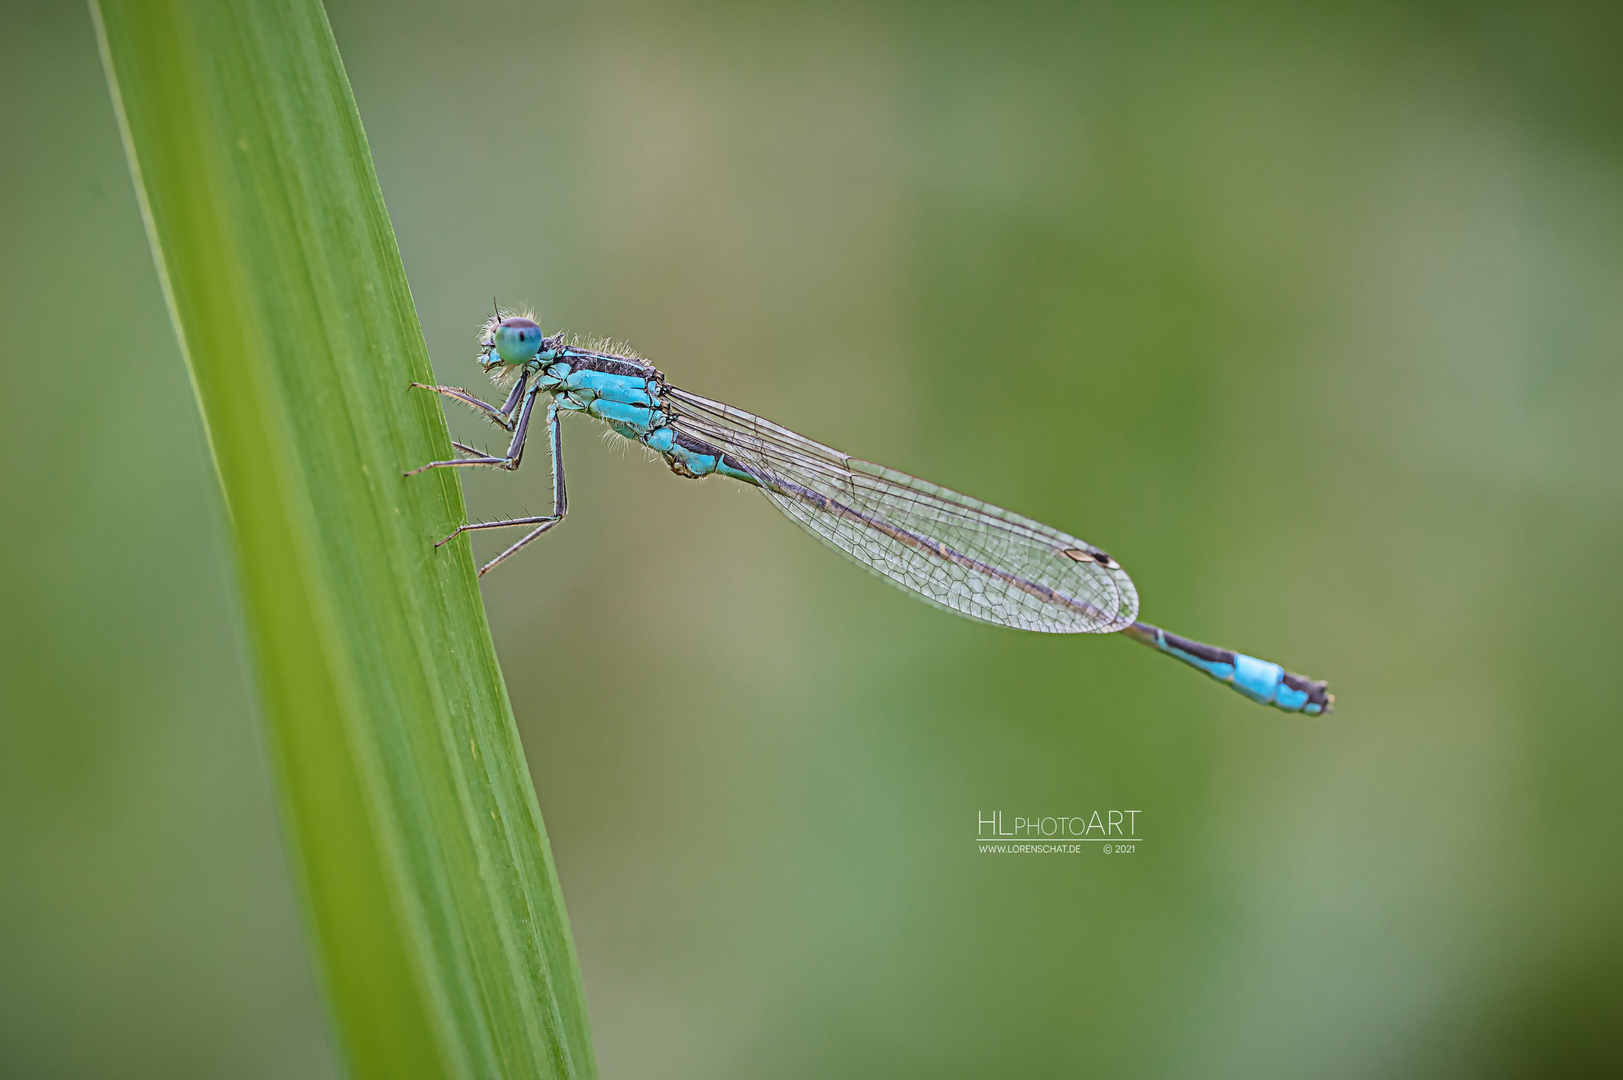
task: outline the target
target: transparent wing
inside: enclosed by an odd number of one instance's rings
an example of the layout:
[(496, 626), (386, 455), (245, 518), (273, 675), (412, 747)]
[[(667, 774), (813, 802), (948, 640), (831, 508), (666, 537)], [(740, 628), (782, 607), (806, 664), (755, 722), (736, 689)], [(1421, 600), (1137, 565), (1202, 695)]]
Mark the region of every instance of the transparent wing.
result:
[(1083, 541), (1038, 522), (879, 465), (851, 457), (749, 413), (672, 387), (665, 398), (672, 426), (683, 435), (726, 454), (734, 466), (751, 475), (781, 511), (824, 542), (885, 579), (941, 607), (988, 623), (1044, 632), (1116, 632), (1135, 622), (1139, 598), (1128, 574), (1106, 554)]

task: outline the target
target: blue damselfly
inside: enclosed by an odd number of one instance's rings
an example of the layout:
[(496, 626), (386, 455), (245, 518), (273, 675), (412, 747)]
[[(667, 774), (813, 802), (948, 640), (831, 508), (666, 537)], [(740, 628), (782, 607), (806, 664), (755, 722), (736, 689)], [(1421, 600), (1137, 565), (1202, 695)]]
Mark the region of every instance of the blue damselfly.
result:
[(544, 395), (554, 483), (552, 514), (463, 525), (439, 544), (474, 530), (528, 526), (529, 531), (479, 570), (483, 575), (559, 523), (568, 511), (559, 422), (565, 411), (584, 412), (663, 457), (673, 472), (688, 479), (719, 475), (757, 487), (790, 519), (869, 571), (935, 605), (972, 619), (1019, 629), (1058, 633), (1122, 633), (1209, 674), (1250, 699), (1294, 713), (1328, 714), (1334, 701), (1325, 684), (1286, 671), (1276, 664), (1186, 639), (1138, 621), (1138, 596), (1132, 580), (1115, 559), (1097, 547), (1031, 519), (867, 461), (856, 459), (750, 413), (675, 387), (653, 365), (624, 349), (550, 336), (528, 315), (509, 315), (498, 309), (482, 328), (479, 362), (501, 385), (512, 384), (504, 404), (495, 406), (458, 387), (417, 385), (472, 407), (512, 435), (506, 454), (493, 456), (456, 442), (464, 458), (429, 463), (407, 475), (438, 467), (479, 466), (518, 468), (535, 405)]

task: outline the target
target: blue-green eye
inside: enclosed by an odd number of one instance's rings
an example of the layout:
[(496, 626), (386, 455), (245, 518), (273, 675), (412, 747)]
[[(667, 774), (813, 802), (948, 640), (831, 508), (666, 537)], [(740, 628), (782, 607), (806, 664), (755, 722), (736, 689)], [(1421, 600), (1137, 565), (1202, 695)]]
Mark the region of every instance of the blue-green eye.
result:
[(513, 317), (502, 321), (495, 330), (494, 337), (496, 351), (505, 363), (515, 365), (526, 363), (536, 356), (541, 346), (543, 335), (539, 326), (529, 318)]

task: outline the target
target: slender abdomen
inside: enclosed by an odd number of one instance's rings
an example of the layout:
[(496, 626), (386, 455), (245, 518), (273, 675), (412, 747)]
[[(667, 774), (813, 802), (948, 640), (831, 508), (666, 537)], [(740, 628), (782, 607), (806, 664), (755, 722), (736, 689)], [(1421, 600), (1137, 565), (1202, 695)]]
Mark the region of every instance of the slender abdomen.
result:
[(1208, 675), (1254, 701), (1287, 711), (1313, 715), (1327, 714), (1332, 711), (1335, 695), (1328, 693), (1326, 683), (1286, 671), (1278, 664), (1184, 638), (1139, 621), (1122, 632), (1131, 638), (1176, 658)]

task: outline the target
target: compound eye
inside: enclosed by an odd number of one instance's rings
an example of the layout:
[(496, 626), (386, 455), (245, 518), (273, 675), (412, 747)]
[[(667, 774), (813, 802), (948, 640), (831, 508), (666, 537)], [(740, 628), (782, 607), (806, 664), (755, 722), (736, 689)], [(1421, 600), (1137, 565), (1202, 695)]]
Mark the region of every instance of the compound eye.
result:
[(525, 363), (534, 358), (539, 351), (543, 337), (540, 327), (530, 319), (515, 317), (503, 320), (496, 329), (494, 336), (496, 351), (504, 363), (515, 365)]

